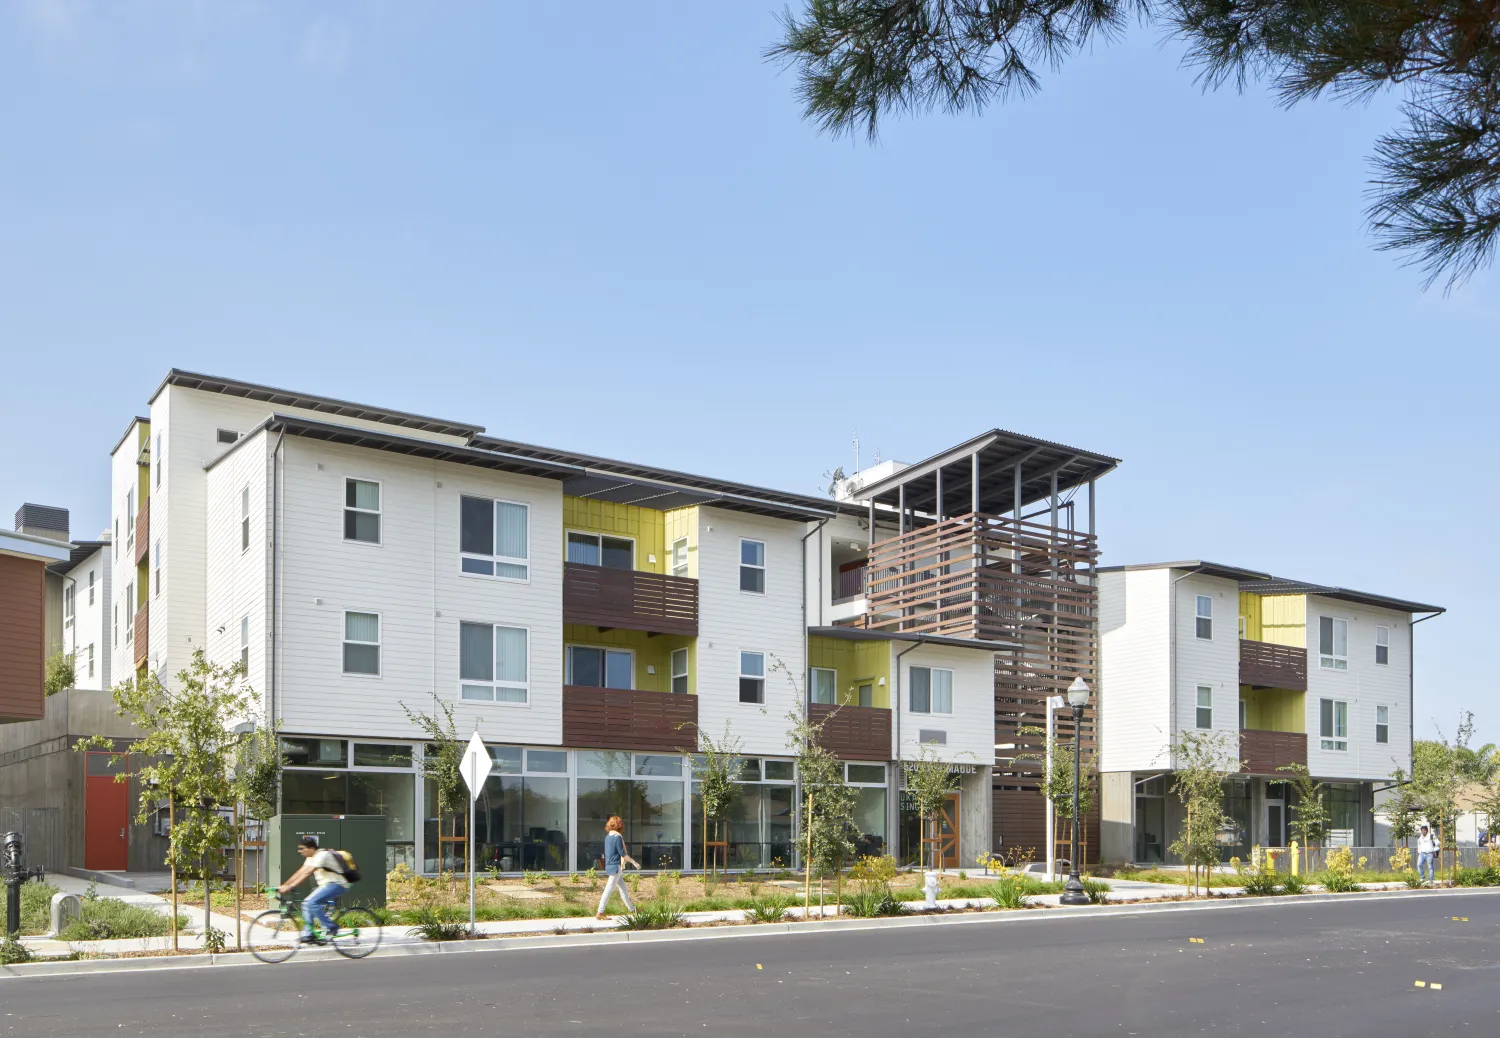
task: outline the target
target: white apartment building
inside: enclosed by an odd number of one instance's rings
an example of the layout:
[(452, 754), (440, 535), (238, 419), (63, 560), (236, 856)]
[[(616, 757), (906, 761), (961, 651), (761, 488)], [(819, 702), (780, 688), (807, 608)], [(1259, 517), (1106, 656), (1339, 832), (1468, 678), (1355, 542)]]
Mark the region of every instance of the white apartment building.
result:
[(62, 652), (73, 655), (75, 676), (73, 688), (103, 690), (111, 688), (113, 651), (118, 642), (120, 614), (112, 593), (113, 581), (110, 539), (107, 535), (96, 541), (74, 541), (68, 562), (55, 564), (49, 569), (62, 577)]
[[(919, 508), (919, 491), (894, 490), (899, 472), (844, 500), (816, 498), (497, 438), (478, 426), (173, 369), (112, 451), (113, 570), (105, 597), (120, 616), (116, 678), (146, 667), (170, 685), (198, 648), (219, 662), (242, 661), (263, 713), (280, 727), (288, 760), (280, 805), (286, 814), (381, 814), (387, 818), (387, 863), (432, 872), (463, 858), (462, 827), (441, 813), (419, 772), (424, 739), (408, 714), (452, 708), (461, 736), (477, 729), (496, 759), (474, 833), (479, 864), (505, 871), (586, 869), (601, 853), (604, 819), (621, 814), (633, 852), (648, 867), (701, 868), (701, 829), (688, 760), (699, 731), (741, 739), (743, 785), (724, 848), (730, 867), (791, 865), (798, 796), (787, 736), (790, 712), (809, 710), (859, 790), (859, 849), (916, 859), (923, 836), (900, 800), (900, 761), (927, 747), (955, 771), (956, 788), (940, 839), (948, 862), (969, 865), (991, 846), (991, 774), (995, 763), (996, 653), (1018, 645), (930, 623), (923, 603), (887, 608), (852, 571), (881, 543), (896, 544), (967, 509), (945, 499), (940, 456), (935, 502)], [(1049, 468), (1035, 476), (1008, 465), (996, 498), (1020, 508), (1051, 492), (1056, 536), (1059, 493), (1113, 467), (1114, 460), (1027, 439)], [(965, 444), (961, 468), (978, 476), (986, 449), (1014, 460), (1016, 433)], [(977, 513), (990, 483), (948, 483)], [(965, 591), (962, 612), (972, 620), (983, 603)], [(962, 566), (945, 550), (939, 568), (956, 574)], [(924, 462), (908, 474), (931, 482), (933, 468)], [(1021, 552), (1007, 552), (1005, 572), (1022, 567)]]
[(1224, 855), (1245, 856), (1252, 846), (1286, 846), (1295, 803), (1285, 767), (1302, 763), (1325, 787), (1330, 815), (1328, 843), (1367, 846), (1374, 842), (1373, 794), (1397, 769), (1411, 770), (1414, 626), (1442, 612), (1442, 607), (1293, 580), (1201, 560), (1100, 568), (1101, 683), (1105, 686), (1099, 755), (1103, 852), (1106, 861), (1161, 862), (1180, 825), (1180, 807), (1170, 791), (1174, 749), (1184, 732), (1213, 734), (1242, 772), (1227, 783), (1225, 805), (1237, 824), (1222, 837)]

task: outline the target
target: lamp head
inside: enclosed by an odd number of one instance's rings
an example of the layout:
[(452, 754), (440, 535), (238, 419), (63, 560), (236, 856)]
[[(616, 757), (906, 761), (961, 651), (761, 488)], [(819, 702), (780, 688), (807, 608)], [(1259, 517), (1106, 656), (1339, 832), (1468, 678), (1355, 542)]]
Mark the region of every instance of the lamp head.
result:
[(1076, 709), (1081, 709), (1087, 706), (1090, 696), (1090, 689), (1086, 682), (1080, 677), (1076, 677), (1067, 690), (1066, 694), (1069, 705)]

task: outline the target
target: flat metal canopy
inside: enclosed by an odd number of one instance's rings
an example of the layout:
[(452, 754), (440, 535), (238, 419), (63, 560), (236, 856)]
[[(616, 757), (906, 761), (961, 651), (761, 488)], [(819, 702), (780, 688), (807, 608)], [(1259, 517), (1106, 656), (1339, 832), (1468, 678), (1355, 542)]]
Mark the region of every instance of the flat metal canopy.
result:
[[(1016, 465), (1021, 465), (1020, 500), (1021, 507), (1049, 498), (1054, 473), (1060, 492), (1102, 477), (1120, 464), (1120, 459), (1000, 429), (993, 429), (961, 444), (864, 487), (851, 488), (852, 497), (895, 507), (903, 489), (906, 508), (930, 515), (957, 515), (974, 511), (974, 464), (977, 457), (979, 474), (978, 511), (997, 515), (1011, 511), (1016, 505)], [(937, 500), (938, 475), (941, 471), (942, 503)]]

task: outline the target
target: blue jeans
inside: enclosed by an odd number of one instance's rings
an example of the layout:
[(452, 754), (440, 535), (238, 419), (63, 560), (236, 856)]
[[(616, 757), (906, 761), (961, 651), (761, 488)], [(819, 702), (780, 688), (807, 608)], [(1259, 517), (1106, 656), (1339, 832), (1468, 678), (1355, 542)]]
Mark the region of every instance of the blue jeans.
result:
[(303, 937), (312, 937), (314, 922), (320, 923), (326, 933), (336, 930), (327, 907), (346, 891), (346, 887), (337, 883), (325, 883), (317, 887), (304, 901), (302, 906), (304, 918)]
[(1418, 855), (1418, 870), (1419, 876), (1424, 878), (1429, 882), (1434, 881), (1434, 854), (1429, 852), (1425, 852)]

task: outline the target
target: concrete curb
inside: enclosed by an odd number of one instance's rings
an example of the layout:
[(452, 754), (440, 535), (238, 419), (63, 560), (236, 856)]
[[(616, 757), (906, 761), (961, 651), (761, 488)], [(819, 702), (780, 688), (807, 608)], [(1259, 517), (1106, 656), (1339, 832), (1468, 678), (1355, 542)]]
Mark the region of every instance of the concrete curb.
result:
[[(763, 924), (739, 924), (654, 931), (582, 931), (563, 935), (487, 938), (455, 942), (397, 941), (380, 946), (376, 957), (539, 950), (557, 948), (851, 932), (930, 926), (975, 925), (1012, 925), (1027, 921), (1085, 920), (1144, 914), (1227, 910), (1241, 908), (1269, 909), (1313, 903), (1328, 903), (1360, 898), (1386, 899), (1416, 897), (1465, 897), (1496, 893), (1493, 888), (1442, 888), (1438, 889), (1289, 895), (1256, 898), (1228, 897), (1186, 901), (1086, 906), (1065, 910), (999, 910), (965, 913), (931, 913), (872, 919), (845, 918)], [(71, 961), (0, 966), (0, 978), (59, 977), (126, 971), (185, 969), (261, 965), (248, 951), (215, 955), (208, 954)], [(287, 961), (302, 963), (339, 960), (343, 957), (331, 948), (309, 948)]]

